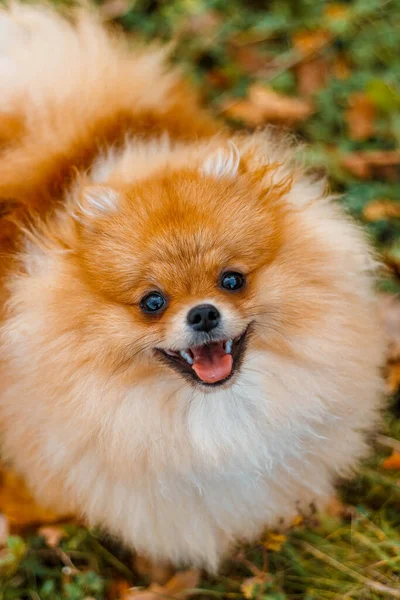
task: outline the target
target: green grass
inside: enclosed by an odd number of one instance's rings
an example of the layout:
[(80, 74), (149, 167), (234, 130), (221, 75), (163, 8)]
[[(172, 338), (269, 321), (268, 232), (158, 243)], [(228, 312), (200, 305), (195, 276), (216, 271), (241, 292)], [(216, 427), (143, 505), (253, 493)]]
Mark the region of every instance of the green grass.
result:
[[(395, 205), (400, 203), (400, 167), (379, 169), (362, 179), (350, 174), (343, 166), (343, 156), (353, 152), (398, 150), (400, 137), (400, 0), (353, 0), (340, 5), (339, 17), (332, 18), (332, 3), (321, 0), (273, 0), (269, 2), (236, 0), (138, 0), (105, 5), (117, 23), (139, 38), (176, 39), (175, 57), (198, 88), (206, 104), (220, 116), (223, 103), (245, 96), (249, 86), (254, 83), (271, 86), (278, 92), (292, 96), (299, 95), (298, 66), (303, 62), (293, 47), (293, 36), (304, 30), (311, 32), (328, 31), (329, 41), (316, 53), (328, 70), (328, 77), (323, 87), (312, 95), (315, 111), (312, 117), (298, 125), (295, 131), (307, 144), (306, 159), (313, 168), (327, 170), (333, 190), (341, 192), (344, 205), (365, 227), (390, 268), (380, 284), (386, 290), (399, 292), (400, 219), (386, 216), (372, 221), (365, 218), (365, 206), (385, 198)], [(305, 519), (290, 531), (280, 550), (271, 550), (261, 543), (254, 547), (240, 548), (218, 577), (202, 579), (200, 596), (215, 598), (253, 598), (274, 600), (297, 599), (311, 600), (400, 598), (400, 471), (385, 471), (380, 464), (390, 453), (391, 440), (400, 440), (400, 404), (397, 396), (388, 412), (385, 435), (389, 438), (375, 444), (373, 457), (364, 464), (353, 481), (342, 486), (340, 492), (347, 509), (344, 514), (334, 517), (315, 515)], [(121, 579), (134, 587), (147, 584), (132, 572), (130, 556), (114, 542), (107, 541), (98, 533), (73, 525), (66, 525), (66, 535), (58, 549), (49, 548), (35, 529), (10, 538), (8, 547), (0, 553), (0, 599), (71, 600), (118, 598), (109, 591), (111, 582)], [(363, 92), (375, 105), (374, 132), (363, 140), (351, 140), (345, 113), (355, 92)], [(339, 60), (347, 64), (348, 76), (343, 80), (334, 74)], [(237, 48), (251, 49), (252, 62), (241, 58)]]

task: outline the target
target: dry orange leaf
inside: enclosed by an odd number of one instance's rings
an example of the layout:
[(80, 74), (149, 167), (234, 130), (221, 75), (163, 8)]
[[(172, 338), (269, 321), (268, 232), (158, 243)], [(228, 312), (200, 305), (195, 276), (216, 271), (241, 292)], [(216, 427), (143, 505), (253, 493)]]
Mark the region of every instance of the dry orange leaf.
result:
[(338, 3), (329, 3), (324, 9), (324, 13), (326, 17), (332, 21), (338, 20), (342, 20), (348, 17), (349, 13), (349, 7), (344, 4)]
[(379, 167), (382, 166), (400, 165), (400, 150), (387, 151), (383, 150), (379, 150), (377, 151), (373, 151), (365, 152), (364, 156), (368, 161), (371, 165)]
[(50, 526), (45, 526), (38, 529), (38, 534), (44, 538), (46, 543), (50, 547), (55, 548), (59, 546), (60, 541), (67, 535), (65, 531), (62, 527), (58, 526), (52, 526), (48, 525)]
[(261, 76), (268, 71), (267, 67), (271, 61), (271, 57), (266, 56), (253, 47), (239, 45), (232, 48), (232, 56), (236, 63), (247, 73), (257, 74), (257, 75)]
[(351, 153), (342, 156), (341, 163), (344, 168), (357, 177), (364, 179), (368, 179), (372, 177), (376, 174), (389, 179), (398, 179), (398, 167), (400, 164), (400, 151), (368, 151)]
[(392, 455), (383, 461), (382, 466), (384, 469), (389, 470), (400, 470), (400, 452), (396, 451), (393, 451)]
[(42, 508), (35, 503), (22, 479), (10, 470), (2, 469), (0, 472), (0, 512), (4, 514), (12, 527), (22, 527), (33, 524), (42, 523), (51, 523), (59, 520), (60, 516), (48, 510)]
[(232, 103), (225, 106), (224, 111), (227, 116), (231, 118), (243, 121), (246, 125), (255, 126), (270, 122), (284, 124), (292, 124), (306, 119), (313, 113), (313, 107), (309, 100), (287, 96), (276, 92), (270, 88), (255, 84), (249, 87), (248, 99)]
[(256, 106), (248, 100), (240, 100), (240, 101), (228, 103), (223, 107), (223, 111), (227, 118), (239, 121), (251, 127), (256, 127), (261, 124), (265, 123), (264, 112), (261, 108)]
[(155, 583), (150, 585), (147, 589), (142, 589), (140, 590), (132, 588), (123, 595), (121, 600), (159, 600), (163, 595), (171, 598), (182, 599), (186, 598), (194, 593), (193, 590), (198, 586), (200, 579), (200, 572), (194, 568), (190, 570), (177, 572), (164, 586)]
[(366, 179), (370, 177), (371, 173), (371, 169), (367, 159), (360, 153), (350, 153), (341, 158), (341, 162), (342, 166), (353, 175), (361, 179)]
[(310, 54), (318, 50), (324, 46), (330, 41), (332, 36), (330, 32), (326, 30), (321, 29), (319, 30), (310, 31), (308, 30), (300, 31), (295, 34), (292, 39), (293, 45), (298, 51), (306, 55)]
[(355, 93), (350, 96), (349, 101), (349, 107), (345, 113), (345, 117), (349, 131), (350, 137), (354, 140), (364, 140), (372, 136), (375, 130), (375, 125), (376, 109), (374, 103), (363, 93)]
[(366, 205), (363, 210), (363, 215), (366, 220), (371, 222), (383, 219), (392, 218), (400, 218), (400, 204), (386, 199), (380, 199), (373, 201)]
[(199, 583), (200, 579), (200, 572), (196, 569), (192, 569), (190, 570), (177, 572), (167, 583), (164, 587), (168, 592), (168, 593), (173, 595), (176, 594), (187, 593), (187, 592), (196, 588)]
[(298, 89), (300, 94), (306, 96), (311, 95), (325, 87), (328, 76), (328, 65), (325, 59), (321, 57), (317, 57), (312, 59), (301, 62), (296, 69), (296, 75), (298, 83)]
[(164, 585), (172, 576), (174, 572), (173, 568), (170, 564), (161, 562), (153, 561), (144, 555), (138, 553), (133, 556), (133, 570), (141, 576), (146, 578), (153, 583)]
[(255, 105), (263, 109), (264, 113), (265, 119), (269, 121), (288, 122), (296, 122), (305, 120), (313, 113), (313, 106), (309, 101), (304, 99), (291, 97), (286, 95), (280, 94), (270, 88), (255, 84), (250, 87), (249, 94), (250, 101)]

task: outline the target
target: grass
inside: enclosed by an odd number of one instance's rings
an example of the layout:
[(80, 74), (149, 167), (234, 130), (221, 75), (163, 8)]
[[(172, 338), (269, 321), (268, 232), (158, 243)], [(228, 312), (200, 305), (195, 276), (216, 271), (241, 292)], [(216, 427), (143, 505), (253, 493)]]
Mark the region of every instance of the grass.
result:
[[(300, 96), (314, 108), (310, 117), (279, 123), (292, 129), (308, 144), (304, 159), (316, 170), (327, 170), (333, 190), (341, 193), (344, 207), (363, 223), (388, 267), (379, 285), (384, 290), (397, 293), (400, 289), (400, 166), (396, 159), (400, 136), (400, 0), (356, 0), (338, 3), (315, 0), (258, 0), (116, 0), (98, 3), (104, 18), (114, 21), (138, 38), (175, 39), (175, 56), (201, 93), (205, 103), (222, 118), (228, 118), (234, 127), (252, 127), (251, 117), (237, 119), (228, 108), (249, 101), (252, 86), (261, 85), (291, 98)], [(331, 515), (313, 515), (296, 524), (284, 539), (269, 533), (257, 546), (239, 548), (217, 578), (203, 577), (198, 594), (203, 598), (253, 598), (263, 600), (308, 600), (400, 598), (400, 470), (384, 470), (382, 462), (400, 442), (400, 395), (395, 382), (391, 387), (394, 394), (383, 435), (374, 444), (373, 457), (363, 465), (354, 480), (341, 486), (342, 509)], [(22, 529), (17, 527), (0, 554), (0, 599), (67, 600), (128, 598), (127, 588), (147, 584), (133, 572), (129, 555), (99, 533), (71, 523), (64, 526), (65, 537), (53, 548), (34, 526)], [(379, 164), (368, 164), (372, 153), (379, 152)], [(363, 115), (363, 132), (358, 131), (354, 120)]]

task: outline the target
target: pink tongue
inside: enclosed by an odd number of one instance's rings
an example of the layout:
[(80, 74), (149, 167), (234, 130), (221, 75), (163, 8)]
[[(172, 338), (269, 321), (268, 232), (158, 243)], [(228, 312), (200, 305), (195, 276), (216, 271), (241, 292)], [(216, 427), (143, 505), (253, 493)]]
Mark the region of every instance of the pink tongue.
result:
[(229, 376), (232, 370), (233, 362), (231, 354), (226, 354), (221, 342), (191, 349), (194, 361), (193, 368), (199, 378), (206, 383), (214, 383), (222, 380)]

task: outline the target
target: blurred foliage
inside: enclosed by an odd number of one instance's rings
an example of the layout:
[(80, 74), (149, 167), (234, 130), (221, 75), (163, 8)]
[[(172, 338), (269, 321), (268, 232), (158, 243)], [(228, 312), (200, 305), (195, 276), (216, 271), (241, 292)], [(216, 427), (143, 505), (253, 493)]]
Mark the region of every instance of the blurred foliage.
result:
[[(341, 203), (364, 225), (388, 267), (381, 280), (383, 290), (400, 291), (400, 0), (351, 0), (339, 3), (320, 0), (108, 0), (97, 3), (105, 21), (113, 21), (138, 39), (174, 40), (173, 60), (178, 61), (199, 90), (204, 101), (221, 119), (227, 118), (233, 126), (250, 128), (271, 122), (295, 131), (298, 138), (305, 141), (304, 160), (318, 173), (327, 171), (333, 191), (341, 194)], [(267, 600), (311, 600), (400, 598), (400, 471), (397, 467), (400, 444), (400, 371), (397, 354), (388, 368), (388, 385), (395, 397), (387, 420), (386, 435), (377, 439), (375, 455), (363, 465), (355, 479), (341, 487), (341, 501), (329, 515), (303, 515), (285, 536), (270, 533), (254, 547), (240, 547), (218, 577), (203, 577), (197, 597), (240, 598)], [(146, 586), (146, 579), (134, 572), (129, 554), (113, 542), (72, 522), (38, 529), (40, 523), (18, 524), (18, 519), (8, 522), (6, 513), (4, 535), (0, 532), (0, 600), (76, 600), (133, 598), (136, 592), (131, 587)], [(167, 588), (159, 596), (170, 597)]]

